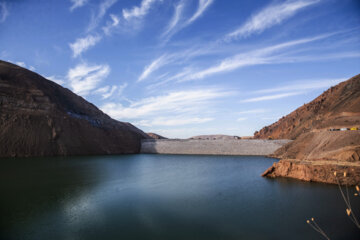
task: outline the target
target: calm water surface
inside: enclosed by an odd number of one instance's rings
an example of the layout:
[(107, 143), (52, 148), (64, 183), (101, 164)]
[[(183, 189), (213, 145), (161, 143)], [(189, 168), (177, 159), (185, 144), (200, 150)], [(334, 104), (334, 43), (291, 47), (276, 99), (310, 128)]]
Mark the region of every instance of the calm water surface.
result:
[[(261, 173), (273, 163), (274, 159), (258, 157), (159, 155), (138, 155), (24, 159), (1, 159), (0, 167), (0, 239), (47, 239), (51, 240), (62, 239), (68, 240), (87, 239), (207, 239), (323, 239), (305, 223), (306, 219), (314, 217), (332, 239), (360, 239), (360, 232), (345, 215), (345, 205), (336, 186), (313, 183), (307, 183), (286, 179), (268, 179), (260, 177)], [(360, 199), (354, 199), (353, 208), (360, 211)]]

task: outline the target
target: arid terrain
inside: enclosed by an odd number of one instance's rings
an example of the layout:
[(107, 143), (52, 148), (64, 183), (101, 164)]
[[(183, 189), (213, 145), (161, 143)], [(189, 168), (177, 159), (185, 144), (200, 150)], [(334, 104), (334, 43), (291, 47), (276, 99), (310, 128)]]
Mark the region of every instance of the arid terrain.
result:
[(270, 156), (282, 159), (268, 169), (263, 175), (271, 177), (290, 177), (308, 181), (315, 181), (332, 183), (336, 183), (337, 181), (333, 174), (334, 171), (347, 172), (347, 177), (341, 180), (343, 183), (356, 184), (360, 183), (360, 131), (355, 129), (360, 128), (360, 75), (356, 76), (329, 89), (311, 102), (297, 109), (293, 112), (273, 124), (262, 129), (254, 134), (255, 138), (290, 139), (295, 140), (284, 146)]
[(0, 61), (0, 157), (78, 155), (138, 153), (140, 149), (141, 139), (149, 138), (146, 134), (129, 123), (116, 121), (101, 111), (95, 106), (69, 90), (33, 72), (8, 62)]

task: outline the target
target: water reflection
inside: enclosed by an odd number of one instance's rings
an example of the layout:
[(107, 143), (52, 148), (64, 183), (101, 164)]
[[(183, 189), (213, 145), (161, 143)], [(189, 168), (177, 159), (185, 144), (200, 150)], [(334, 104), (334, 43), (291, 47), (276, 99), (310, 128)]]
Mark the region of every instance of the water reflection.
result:
[[(120, 156), (83, 157), (36, 159), (6, 159), (1, 162), (0, 175), (0, 189), (2, 196), (0, 202), (1, 226), (0, 239), (310, 239), (319, 237), (306, 225), (305, 220), (310, 217), (317, 217), (331, 237), (341, 239), (357, 239), (359, 232), (344, 215), (344, 206), (336, 186), (322, 184), (304, 183), (287, 179), (272, 180), (259, 177), (261, 172), (269, 166), (273, 160), (261, 157), (186, 156), (162, 155), (126, 155)], [(359, 202), (354, 203), (354, 208), (360, 210)]]

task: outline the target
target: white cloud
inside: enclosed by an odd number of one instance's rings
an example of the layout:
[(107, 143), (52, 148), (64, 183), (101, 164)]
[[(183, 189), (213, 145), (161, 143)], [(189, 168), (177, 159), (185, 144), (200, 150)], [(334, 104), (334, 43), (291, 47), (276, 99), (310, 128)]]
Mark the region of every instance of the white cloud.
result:
[(145, 67), (142, 73), (138, 79), (138, 83), (139, 82), (147, 78), (150, 74), (158, 69), (164, 65), (168, 63), (167, 62), (168, 59), (166, 54), (163, 55), (153, 61), (152, 63)]
[(251, 109), (253, 110), (249, 110), (238, 112), (238, 114), (251, 114), (264, 113), (269, 111), (265, 109)]
[(276, 25), (281, 24), (285, 20), (291, 17), (297, 13), (300, 10), (307, 7), (319, 2), (320, 0), (289, 0), (279, 4), (272, 4), (268, 6), (253, 16), (239, 28), (226, 36), (227, 40), (240, 37), (247, 37), (253, 34), (262, 32), (266, 29)]
[(173, 17), (164, 33), (163, 32), (162, 37), (165, 39), (162, 39), (164, 44), (165, 43), (170, 40), (171, 37), (179, 31), (184, 28), (191, 24), (203, 15), (203, 14), (206, 10), (214, 1), (215, 0), (199, 0), (198, 8), (197, 9), (195, 13), (185, 22), (179, 25), (179, 21), (185, 5), (184, 1), (180, 1), (175, 7), (175, 12)]
[(97, 15), (92, 15), (92, 17), (89, 25), (87, 29), (87, 32), (89, 32), (95, 29), (99, 24), (102, 19), (105, 15), (108, 9), (114, 5), (117, 1), (118, 0), (105, 0), (100, 3)]
[(9, 13), (6, 2), (5, 1), (1, 1), (3, 2), (0, 2), (0, 23), (3, 23), (9, 15)]
[(77, 94), (84, 96), (88, 95), (91, 91), (95, 89), (102, 80), (106, 78), (110, 72), (110, 67), (107, 65), (89, 65), (85, 63), (82, 63), (69, 70), (67, 77), (69, 81), (69, 84), (73, 91)]
[(171, 20), (166, 28), (167, 29), (163, 32), (162, 37), (164, 37), (172, 32), (172, 31), (178, 24), (180, 20), (184, 7), (184, 1), (180, 1), (175, 7), (175, 11), (173, 16)]
[(111, 19), (112, 21), (107, 23), (106, 26), (105, 26), (102, 28), (104, 32), (106, 35), (110, 35), (111, 34), (111, 30), (117, 26), (119, 25), (120, 21), (119, 17), (113, 14), (110, 14)]
[[(138, 19), (143, 17), (148, 14), (149, 11), (153, 4), (159, 1), (159, 0), (142, 0), (140, 6), (136, 6), (131, 9), (123, 9), (122, 14), (123, 12), (123, 17), (128, 21), (132, 20), (133, 19)], [(161, 1), (163, 0), (160, 0)]]
[(52, 75), (53, 76), (46, 76), (45, 78), (54, 82), (60, 85), (62, 85), (66, 82), (64, 80), (56, 76)]
[(102, 97), (102, 99), (107, 99), (111, 97), (115, 94), (116, 95), (121, 95), (123, 91), (127, 86), (127, 83), (124, 83), (124, 84), (116, 86), (117, 85), (110, 86), (108, 85), (98, 89), (92, 92), (94, 94), (100, 94)]
[(272, 95), (261, 96), (259, 97), (251, 98), (240, 101), (244, 103), (249, 102), (255, 102), (271, 100), (279, 99), (288, 97), (292, 96), (299, 95), (303, 94), (305, 92), (287, 92), (289, 93), (284, 93)]
[(279, 87), (258, 90), (253, 92), (254, 93), (268, 93), (281, 92), (286, 91), (284, 92), (291, 91), (308, 90), (321, 89), (328, 88), (348, 79), (349, 78), (340, 78), (336, 79), (332, 79), (314, 80), (308, 80), (298, 81), (294, 83)]
[(70, 11), (72, 11), (76, 9), (77, 8), (84, 6), (88, 1), (89, 0), (70, 0), (72, 4), (71, 8), (70, 6)]
[(29, 70), (34, 71), (36, 70), (36, 68), (32, 66), (29, 66)]
[(238, 121), (240, 122), (241, 121), (247, 120), (247, 118), (243, 117), (241, 117), (236, 120)]
[(329, 37), (334, 34), (325, 34), (314, 37), (299, 39), (259, 49), (244, 53), (238, 54), (232, 57), (225, 59), (216, 65), (203, 70), (197, 71), (192, 71), (188, 74), (182, 77), (180, 81), (184, 81), (201, 79), (218, 73), (226, 72), (234, 70), (240, 68), (248, 66), (267, 64), (273, 64), (280, 63), (289, 62), (284, 55), (285, 54), (273, 55), (281, 50), (282, 50), (299, 45), (315, 41)]
[(194, 14), (187, 22), (187, 24), (190, 24), (200, 17), (202, 16), (202, 15), (206, 10), (213, 2), (213, 0), (199, 0), (199, 3), (198, 8), (196, 12)]
[(212, 100), (219, 98), (228, 96), (232, 94), (231, 92), (213, 89), (208, 89), (206, 90), (193, 90), (172, 92), (164, 95), (146, 98), (132, 103), (127, 107), (126, 107), (119, 103), (113, 103), (111, 102), (106, 104), (101, 107), (102, 110), (114, 118), (121, 119), (133, 119), (152, 116), (171, 115), (182, 113), (197, 113), (201, 110), (206, 110)]
[(94, 35), (89, 35), (83, 38), (79, 38), (73, 43), (69, 44), (69, 45), (73, 52), (73, 57), (78, 57), (83, 52), (87, 50), (91, 47), (97, 44), (101, 39), (102, 38), (98, 35), (92, 36)]
[(173, 126), (177, 126), (193, 124), (199, 124), (211, 121), (214, 119), (212, 118), (192, 117), (184, 117), (180, 116), (182, 117), (165, 118), (163, 117), (157, 118), (150, 120), (142, 120), (134, 123), (136, 124), (134, 125), (143, 126), (149, 127), (154, 126), (166, 126), (164, 127)]

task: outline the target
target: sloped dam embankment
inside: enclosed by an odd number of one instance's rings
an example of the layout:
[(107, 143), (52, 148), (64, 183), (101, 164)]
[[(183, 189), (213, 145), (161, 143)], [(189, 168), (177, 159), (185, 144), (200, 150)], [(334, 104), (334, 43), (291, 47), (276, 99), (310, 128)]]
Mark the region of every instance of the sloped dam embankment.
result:
[(198, 140), (188, 139), (184, 140), (178, 139), (146, 139), (142, 140), (141, 149), (141, 153), (166, 154), (188, 154), (211, 155), (244, 155), (265, 156), (271, 154), (284, 145), (292, 140), (265, 140), (255, 139), (233, 140)]

